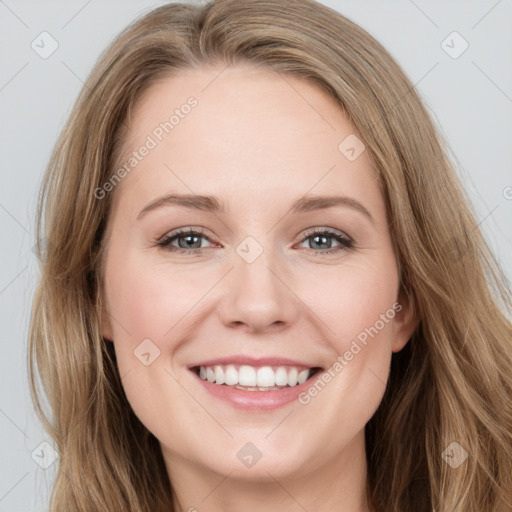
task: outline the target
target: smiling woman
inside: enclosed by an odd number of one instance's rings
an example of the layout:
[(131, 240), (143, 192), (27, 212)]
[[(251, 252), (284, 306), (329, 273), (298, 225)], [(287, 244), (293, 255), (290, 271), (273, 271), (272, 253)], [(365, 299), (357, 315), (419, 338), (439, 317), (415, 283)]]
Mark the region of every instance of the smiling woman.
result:
[[(49, 239), (31, 320), (30, 373), (34, 402), (61, 455), (50, 511), (152, 511), (297, 510), (364, 512), (505, 512), (512, 508), (512, 338), (510, 290), (479, 230), (467, 198), (451, 166), (442, 141), (408, 78), (378, 41), (340, 14), (311, 0), (217, 0), (204, 5), (166, 4), (137, 20), (116, 39), (94, 68), (59, 139), (47, 170), (38, 213), (38, 239)], [(42, 390), (46, 393), (51, 411), (42, 407)]]

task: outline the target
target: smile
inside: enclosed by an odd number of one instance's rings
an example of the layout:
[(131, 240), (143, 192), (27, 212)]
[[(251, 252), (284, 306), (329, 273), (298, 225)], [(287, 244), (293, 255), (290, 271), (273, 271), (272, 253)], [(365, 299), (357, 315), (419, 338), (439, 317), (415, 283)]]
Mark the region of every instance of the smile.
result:
[(278, 408), (297, 400), (299, 394), (307, 389), (315, 380), (321, 376), (323, 369), (318, 366), (309, 366), (303, 362), (279, 357), (255, 358), (239, 355), (198, 362), (188, 367), (197, 382), (207, 393), (237, 409), (254, 412), (259, 411), (266, 411)]
[(200, 366), (193, 369), (200, 378), (209, 382), (221, 385), (228, 386), (248, 391), (273, 391), (302, 384), (314, 375), (321, 368), (307, 368), (295, 366), (262, 366), (256, 367), (248, 365), (240, 365), (230, 364), (224, 365), (219, 364), (212, 366)]

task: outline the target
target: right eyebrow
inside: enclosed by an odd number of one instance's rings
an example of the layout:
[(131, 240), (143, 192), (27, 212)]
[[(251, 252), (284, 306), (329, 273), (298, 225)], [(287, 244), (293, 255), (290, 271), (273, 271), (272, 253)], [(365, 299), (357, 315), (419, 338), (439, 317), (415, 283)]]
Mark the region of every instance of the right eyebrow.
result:
[(136, 220), (139, 220), (145, 216), (149, 212), (163, 207), (172, 205), (185, 207), (202, 211), (215, 212), (225, 212), (226, 210), (224, 203), (214, 196), (210, 196), (190, 194), (183, 195), (171, 194), (157, 198), (146, 205), (139, 213)]

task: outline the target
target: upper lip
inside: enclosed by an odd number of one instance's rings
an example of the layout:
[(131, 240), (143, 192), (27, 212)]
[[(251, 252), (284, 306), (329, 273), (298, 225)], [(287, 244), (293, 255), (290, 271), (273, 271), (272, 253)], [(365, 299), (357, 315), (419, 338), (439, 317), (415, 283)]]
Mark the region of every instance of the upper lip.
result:
[(292, 359), (274, 356), (268, 357), (261, 357), (257, 358), (245, 355), (233, 355), (229, 356), (200, 361), (193, 364), (188, 365), (189, 370), (190, 369), (201, 366), (205, 367), (219, 365), (237, 364), (238, 365), (247, 365), (256, 367), (269, 366), (293, 366), (311, 368), (318, 368), (321, 366)]

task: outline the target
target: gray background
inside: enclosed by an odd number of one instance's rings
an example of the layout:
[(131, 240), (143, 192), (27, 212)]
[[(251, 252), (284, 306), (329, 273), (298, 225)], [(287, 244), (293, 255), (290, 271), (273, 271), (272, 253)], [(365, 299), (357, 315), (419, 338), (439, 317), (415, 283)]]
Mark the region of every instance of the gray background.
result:
[[(38, 263), (33, 252), (34, 214), (38, 188), (52, 148), (82, 84), (99, 55), (116, 34), (133, 19), (164, 2), (83, 0), (43, 2), (0, 0), (1, 61), (0, 66), (0, 116), (2, 132), (0, 139), (0, 240), (2, 251), (0, 274), (1, 349), (0, 428), (1, 435), (0, 512), (43, 511), (57, 463), (44, 470), (35, 462), (51, 463), (51, 446), (39, 444), (50, 440), (35, 416), (28, 391), (26, 365), (28, 322)], [(480, 225), (509, 278), (512, 274), (511, 214), (512, 210), (512, 0), (444, 1), (411, 0), (381, 1), (331, 0), (321, 2), (338, 10), (364, 27), (390, 51), (412, 79), (450, 145), (460, 178), (464, 183), (476, 208)], [(30, 45), (45, 30), (59, 43), (57, 50), (44, 60)], [(457, 58), (450, 57), (463, 49), (464, 41), (457, 36), (445, 39), (456, 30), (470, 46)]]

